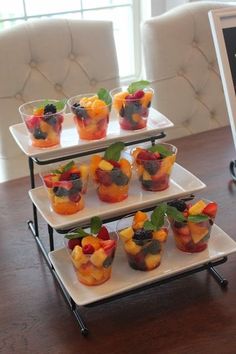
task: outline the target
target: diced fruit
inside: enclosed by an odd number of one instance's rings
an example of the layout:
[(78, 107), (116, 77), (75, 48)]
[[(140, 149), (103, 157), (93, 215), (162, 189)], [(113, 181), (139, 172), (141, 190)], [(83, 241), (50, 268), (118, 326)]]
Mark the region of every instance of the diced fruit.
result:
[(137, 211), (134, 216), (133, 223), (133, 229), (138, 229), (143, 227), (145, 221), (149, 219), (148, 218), (147, 214), (141, 211)]
[(69, 239), (68, 242), (68, 248), (72, 250), (78, 245), (81, 246), (81, 238), (78, 238), (74, 239)]
[(196, 215), (201, 214), (206, 206), (206, 203), (202, 200), (200, 200), (193, 205), (192, 206), (188, 211), (189, 211), (189, 215)]
[(82, 249), (83, 253), (86, 254), (93, 254), (95, 250), (93, 246), (94, 245), (89, 244), (87, 244), (83, 246)]
[(59, 180), (59, 175), (57, 174), (50, 174), (43, 177), (43, 179), (45, 184), (47, 188), (52, 188), (54, 183), (55, 182)]
[(165, 242), (167, 240), (168, 232), (168, 231), (164, 229), (161, 229), (153, 232), (153, 237), (154, 239), (159, 241), (160, 242)]
[(99, 239), (91, 235), (92, 236), (87, 236), (83, 237), (81, 243), (82, 247), (83, 247), (89, 244), (93, 246), (95, 250), (99, 249), (100, 248), (100, 244)]
[(102, 159), (102, 157), (98, 155), (93, 155), (91, 159), (90, 166), (90, 172), (93, 178), (95, 177), (95, 172), (97, 169), (99, 164)]
[(109, 240), (110, 238), (109, 232), (108, 231), (106, 227), (104, 226), (102, 226), (97, 236), (99, 238), (97, 239), (105, 240)]
[(143, 172), (142, 179), (145, 181), (151, 181), (152, 179), (151, 175), (145, 170)]
[(148, 270), (151, 270), (157, 267), (160, 263), (161, 259), (161, 255), (159, 254), (148, 254), (145, 258), (145, 263), (147, 267)]
[(133, 228), (131, 227), (129, 227), (127, 228), (120, 231), (119, 230), (119, 234), (122, 240), (125, 242), (131, 239), (132, 239), (132, 238), (134, 234)]
[(199, 224), (199, 223), (188, 222), (188, 225), (191, 232), (191, 236), (195, 244), (202, 240), (208, 233), (209, 231), (209, 229), (205, 227), (201, 227)]
[(90, 259), (91, 262), (97, 267), (102, 267), (104, 261), (107, 257), (107, 255), (103, 248), (99, 248), (101, 249), (96, 250), (92, 255)]
[(108, 240), (100, 240), (100, 244), (106, 253), (108, 254), (114, 249), (116, 245), (116, 241), (115, 240), (111, 240), (112, 239)]
[(209, 202), (211, 203), (208, 203), (206, 207), (203, 209), (202, 213), (209, 216), (210, 217), (214, 218), (216, 215), (218, 207), (217, 203), (213, 202)]
[(73, 259), (78, 260), (81, 258), (83, 254), (82, 247), (78, 245), (76, 245), (73, 250), (71, 255)]
[(102, 170), (107, 171), (111, 171), (114, 167), (112, 164), (105, 160), (101, 160), (98, 166), (98, 168), (100, 168)]
[(126, 242), (125, 241), (124, 247), (127, 253), (132, 254), (130, 255), (135, 255), (141, 251), (142, 247), (138, 245), (131, 239)]

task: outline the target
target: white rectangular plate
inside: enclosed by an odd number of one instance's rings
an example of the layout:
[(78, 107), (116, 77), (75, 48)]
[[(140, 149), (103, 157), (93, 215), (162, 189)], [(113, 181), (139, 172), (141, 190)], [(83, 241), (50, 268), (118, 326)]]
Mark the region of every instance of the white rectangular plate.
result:
[(141, 208), (145, 208), (154, 206), (159, 202), (173, 198), (183, 196), (202, 189), (206, 187), (200, 180), (188, 171), (179, 165), (175, 163), (173, 170), (169, 188), (163, 191), (157, 192), (144, 191), (141, 187), (140, 183), (134, 175), (131, 180), (129, 192), (129, 197), (124, 201), (117, 203), (106, 203), (99, 200), (97, 196), (95, 186), (91, 186), (85, 196), (85, 208), (77, 213), (65, 216), (57, 214), (51, 209), (46, 190), (43, 186), (30, 190), (29, 193), (31, 199), (47, 223), (55, 229), (68, 229), (77, 226), (78, 224), (82, 225), (88, 223), (92, 216), (99, 215), (102, 219), (121, 215)]
[(112, 275), (110, 279), (102, 285), (94, 286), (85, 286), (78, 281), (67, 251), (65, 248), (60, 249), (49, 253), (49, 257), (57, 273), (65, 288), (77, 305), (85, 305), (137, 288), (174, 275), (197, 267), (230, 254), (236, 252), (236, 242), (229, 237), (223, 230), (214, 224), (208, 246), (208, 249), (202, 252), (193, 254), (184, 253), (176, 248), (174, 242), (172, 235), (170, 235), (164, 249), (161, 264), (159, 267), (151, 271), (144, 272), (135, 270), (129, 267), (120, 241), (117, 249), (112, 269)]
[(152, 108), (150, 110), (147, 127), (143, 129), (132, 131), (128, 131), (120, 129), (119, 123), (113, 112), (111, 112), (111, 117), (108, 128), (107, 137), (103, 139), (99, 140), (88, 141), (79, 139), (71, 114), (66, 115), (62, 131), (61, 140), (61, 144), (52, 148), (37, 148), (32, 146), (29, 139), (26, 127), (25, 127), (24, 123), (17, 124), (10, 127), (10, 131), (19, 147), (27, 156), (40, 158), (42, 160), (50, 159), (61, 156), (66, 156), (80, 152), (84, 152), (92, 150), (96, 148), (101, 148), (106, 147), (112, 143), (118, 141), (128, 142), (132, 141), (136, 141), (141, 138), (144, 137), (154, 136), (166, 129), (173, 127), (173, 123), (159, 112)]

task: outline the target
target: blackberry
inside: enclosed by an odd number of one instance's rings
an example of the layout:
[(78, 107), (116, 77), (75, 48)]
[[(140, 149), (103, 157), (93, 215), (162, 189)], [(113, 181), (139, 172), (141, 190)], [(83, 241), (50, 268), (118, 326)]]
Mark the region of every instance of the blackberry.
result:
[(170, 206), (174, 207), (181, 212), (185, 211), (186, 207), (187, 209), (187, 205), (183, 200), (179, 199), (181, 200), (176, 199), (176, 200), (171, 201), (167, 203)]
[(48, 134), (45, 132), (43, 132), (39, 129), (41, 128), (36, 128), (34, 131), (33, 135), (35, 139), (41, 140), (45, 140), (46, 139)]
[(160, 252), (161, 250), (160, 242), (157, 240), (152, 240), (145, 248), (144, 250), (146, 254), (150, 253), (151, 254), (156, 254)]
[(55, 105), (53, 104), (47, 104), (44, 108), (44, 114), (49, 113), (53, 114), (57, 112), (57, 109)]
[(79, 118), (82, 119), (80, 118), (84, 119), (88, 117), (86, 109), (78, 103), (75, 103), (72, 108), (73, 113)]
[(144, 241), (152, 239), (152, 230), (149, 230), (140, 229), (136, 230), (134, 234), (133, 239), (136, 243), (140, 244)]

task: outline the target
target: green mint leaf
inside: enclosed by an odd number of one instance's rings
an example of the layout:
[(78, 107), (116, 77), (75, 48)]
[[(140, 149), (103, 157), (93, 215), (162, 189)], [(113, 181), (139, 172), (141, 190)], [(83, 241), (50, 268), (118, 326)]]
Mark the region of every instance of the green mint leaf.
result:
[(199, 223), (205, 221), (209, 220), (208, 219), (208, 216), (200, 214), (198, 215), (189, 215), (188, 217), (188, 221), (195, 223)]
[(52, 174), (61, 174), (63, 172), (61, 170), (57, 169), (55, 170), (54, 171), (53, 169)]
[(57, 110), (57, 112), (59, 112), (63, 110), (65, 106), (66, 102), (66, 99), (62, 99), (64, 100), (61, 100), (55, 103), (53, 103), (55, 106)]
[(106, 150), (104, 156), (105, 159), (107, 160), (111, 160), (118, 161), (120, 159), (121, 151), (124, 149), (125, 145), (123, 142), (118, 142), (111, 144)]
[(102, 220), (97, 216), (91, 218), (91, 223), (90, 227), (91, 229), (91, 233), (96, 234), (99, 232), (102, 226)]
[(152, 152), (157, 152), (161, 154), (161, 155), (165, 157), (170, 156), (173, 154), (172, 152), (168, 150), (164, 147), (162, 145), (156, 144), (158, 145), (154, 145), (147, 149)]
[(63, 165), (62, 172), (61, 173), (69, 171), (74, 165), (74, 161), (73, 160), (71, 161), (64, 166)]
[(146, 220), (144, 223), (143, 227), (145, 230), (149, 230), (156, 231), (156, 226), (151, 223), (153, 222)]
[(79, 229), (74, 230), (74, 232), (66, 234), (65, 237), (65, 238), (70, 239), (82, 238), (89, 235), (89, 234), (82, 229), (81, 228), (77, 228)]
[(139, 90), (143, 90), (145, 88), (150, 85), (150, 82), (145, 80), (141, 80), (141, 81), (134, 82), (129, 85), (127, 90), (128, 90), (129, 93), (132, 94)]
[(151, 215), (151, 221), (154, 226), (155, 224), (156, 229), (158, 229), (164, 225), (165, 217), (167, 206), (164, 202), (163, 204), (158, 205), (154, 210)]
[(110, 95), (109, 91), (104, 88), (100, 88), (98, 92), (97, 91), (97, 95), (99, 99), (104, 101), (107, 105), (111, 105), (112, 101), (111, 95)]
[(183, 215), (177, 208), (167, 205), (167, 211), (166, 209), (167, 216), (168, 216), (174, 219), (175, 221), (182, 222), (186, 221), (186, 219)]

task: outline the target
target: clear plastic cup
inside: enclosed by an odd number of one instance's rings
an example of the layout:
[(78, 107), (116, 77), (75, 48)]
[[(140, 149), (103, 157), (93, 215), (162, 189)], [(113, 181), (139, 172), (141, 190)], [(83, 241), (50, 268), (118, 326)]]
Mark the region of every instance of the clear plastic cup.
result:
[(114, 89), (110, 91), (113, 101), (113, 107), (118, 117), (119, 121), (120, 127), (125, 130), (135, 130), (142, 129), (146, 127), (149, 114), (149, 110), (154, 92), (152, 88), (147, 88), (137, 91), (134, 95), (129, 94), (126, 87), (120, 87)]
[[(110, 239), (106, 240), (99, 239), (96, 235), (91, 235), (78, 240), (79, 241), (72, 241), (77, 245), (71, 247), (67, 238), (64, 238), (66, 248), (68, 252), (78, 279), (82, 284), (90, 286), (99, 285), (107, 281), (111, 277), (112, 271), (112, 266), (117, 246), (118, 240), (117, 234), (109, 229), (108, 228)], [(90, 251), (91, 247), (92, 245), (92, 253), (86, 253)], [(76, 231), (76, 229), (71, 231), (72, 232)]]
[(49, 166), (48, 170), (41, 171), (41, 177), (43, 181), (45, 187), (51, 204), (52, 209), (57, 213), (63, 215), (70, 215), (75, 213), (83, 209), (85, 204), (84, 197), (85, 192), (86, 194), (89, 172), (89, 167), (85, 164), (80, 164), (76, 163), (72, 170), (69, 170), (63, 173), (57, 173), (63, 165), (58, 166), (53, 168)]
[(68, 101), (68, 105), (73, 115), (74, 122), (80, 139), (89, 140), (97, 140), (106, 137), (109, 120), (111, 105), (107, 105), (104, 101), (100, 100), (95, 93), (90, 93), (88, 94), (78, 95), (70, 98)]
[[(46, 148), (55, 146), (60, 144), (61, 131), (65, 113), (66, 105), (60, 101), (56, 100), (44, 100), (39, 100), (28, 102), (24, 104), (19, 107), (19, 111), (27, 129), (32, 146), (42, 148)], [(60, 104), (58, 110), (57, 108), (58, 104)]]
[(116, 229), (119, 236), (123, 242), (123, 247), (127, 257), (128, 262), (131, 268), (142, 271), (149, 271), (154, 269), (160, 266), (164, 245), (168, 236), (169, 224), (168, 220), (166, 218), (164, 225), (159, 230), (155, 231), (148, 230), (144, 231), (142, 227), (142, 221), (135, 224), (140, 225), (136, 227), (133, 223), (133, 216), (127, 216), (118, 221)]
[(132, 157), (133, 155), (137, 174), (140, 182), (143, 189), (149, 191), (161, 191), (167, 189), (169, 186), (170, 178), (174, 163), (176, 159), (177, 149), (176, 147), (170, 144), (164, 143), (156, 144), (161, 146), (173, 154), (172, 155), (164, 157), (161, 154), (158, 158), (158, 155), (147, 150), (147, 147), (137, 147), (132, 150)]
[[(194, 216), (204, 215), (207, 216), (207, 219), (203, 221), (195, 222), (188, 220), (188, 211), (182, 212), (186, 215), (187, 219), (185, 222), (181, 222), (173, 220), (174, 219), (169, 218), (171, 227), (175, 241), (176, 247), (183, 252), (192, 253), (202, 252), (207, 248), (211, 233), (212, 226), (214, 223), (215, 217), (212, 213), (212, 216), (205, 214), (205, 211), (203, 212), (204, 209), (200, 208), (201, 212), (196, 211)], [(205, 199), (202, 199), (209, 211), (214, 209), (216, 203)], [(187, 203), (188, 206), (196, 204), (191, 201), (190, 203)]]
[(119, 202), (125, 200), (128, 196), (130, 182), (132, 174), (132, 158), (127, 152), (123, 152), (119, 161), (107, 161), (103, 159), (101, 155), (94, 155), (91, 159), (90, 166), (91, 176), (96, 184), (97, 186), (97, 194), (100, 200), (109, 203), (114, 203)]

